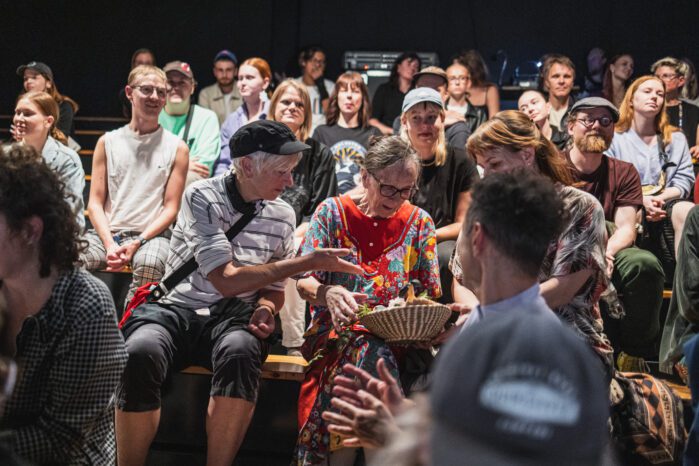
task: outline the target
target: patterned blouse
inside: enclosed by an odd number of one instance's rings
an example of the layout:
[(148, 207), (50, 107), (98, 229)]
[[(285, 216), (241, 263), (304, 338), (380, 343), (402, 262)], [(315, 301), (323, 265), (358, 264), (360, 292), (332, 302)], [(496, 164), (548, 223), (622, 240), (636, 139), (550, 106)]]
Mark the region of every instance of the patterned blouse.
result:
[[(363, 214), (349, 196), (344, 195), (323, 201), (314, 215), (301, 248), (301, 255), (309, 254), (317, 248), (350, 248), (351, 254), (343, 259), (362, 267), (365, 273), (361, 276), (339, 273), (315, 272), (310, 274), (323, 284), (341, 285), (351, 292), (367, 293), (369, 306), (387, 305), (390, 300), (398, 296), (401, 289), (413, 279), (419, 280), (429, 296), (440, 297), (441, 293), (436, 247), (435, 226), (430, 216), (423, 210), (405, 202), (395, 215), (388, 219), (372, 218)], [(333, 326), (327, 308), (320, 306), (311, 306), (312, 323), (306, 335), (328, 332)]]
[[(568, 275), (583, 270), (593, 270), (592, 275), (569, 303), (554, 309), (561, 319), (569, 323), (593, 347), (609, 370), (613, 367), (613, 349), (604, 332), (599, 305), (600, 296), (607, 288), (609, 284), (606, 274), (606, 263), (605, 254), (607, 238), (603, 208), (592, 195), (569, 186), (558, 186), (557, 188), (569, 217), (565, 227), (557, 239), (550, 244), (539, 274), (539, 281), (543, 282), (551, 278)], [(463, 275), (457, 254), (452, 257), (451, 268), (456, 279), (460, 281)]]

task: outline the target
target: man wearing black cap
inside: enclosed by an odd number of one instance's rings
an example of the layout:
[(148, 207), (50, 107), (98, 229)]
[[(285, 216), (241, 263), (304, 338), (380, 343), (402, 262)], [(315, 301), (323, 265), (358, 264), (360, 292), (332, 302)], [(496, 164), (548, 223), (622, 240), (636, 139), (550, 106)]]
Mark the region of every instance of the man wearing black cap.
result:
[(612, 103), (602, 97), (589, 97), (576, 102), (572, 107), (567, 123), (567, 129), (573, 143), (566, 155), (572, 168), (573, 177), (582, 183), (579, 187), (596, 197), (603, 206), (610, 233), (606, 249), (607, 273), (618, 292), (626, 314), (621, 323), (619, 344), (621, 351), (617, 363), (621, 371), (644, 371), (643, 358), (653, 355), (653, 344), (659, 331), (659, 314), (662, 301), (664, 274), (659, 261), (652, 253), (634, 246), (636, 235), (637, 214), (643, 205), (642, 189), (639, 174), (632, 164), (606, 156), (604, 152), (610, 146), (614, 133), (614, 123), (619, 119), (619, 112)]
[[(361, 269), (340, 259), (348, 250), (322, 249), (309, 256), (294, 257), (293, 238), (295, 214), (292, 208), (278, 197), (284, 189), (292, 185), (292, 171), (308, 146), (296, 140), (294, 135), (284, 124), (268, 121), (256, 121), (241, 128), (231, 139), (230, 145), (235, 171), (227, 176), (204, 180), (187, 189), (171, 242), (166, 276), (194, 257), (199, 268), (180, 282), (160, 302), (138, 306), (123, 328), (129, 359), (117, 396), (116, 426), (119, 465), (143, 465), (150, 445), (157, 430), (160, 405), (160, 387), (170, 367), (177, 369), (193, 364), (203, 364), (214, 371), (207, 418), (208, 464), (231, 464), (243, 439), (255, 405), (261, 369), (269, 348), (266, 340), (274, 330), (274, 314), (283, 306), (285, 279), (312, 269), (361, 274)], [(225, 234), (245, 216), (253, 218), (230, 240)]]
[(236, 84), (238, 59), (235, 54), (229, 50), (224, 49), (218, 52), (214, 58), (213, 69), (213, 73), (217, 82), (200, 90), (198, 101), (198, 105), (211, 110), (215, 112), (219, 121), (219, 125), (222, 125), (228, 115), (236, 110), (242, 103), (242, 98), (239, 90)]

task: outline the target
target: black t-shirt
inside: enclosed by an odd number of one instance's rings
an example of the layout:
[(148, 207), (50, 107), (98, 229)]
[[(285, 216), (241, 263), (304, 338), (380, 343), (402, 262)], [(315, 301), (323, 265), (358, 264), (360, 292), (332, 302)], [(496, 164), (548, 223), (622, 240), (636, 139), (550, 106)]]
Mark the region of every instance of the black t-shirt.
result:
[(316, 128), (313, 135), (314, 139), (326, 145), (334, 156), (338, 190), (339, 194), (343, 194), (352, 189), (359, 183), (359, 166), (356, 162), (365, 157), (371, 136), (380, 136), (381, 132), (376, 128), (372, 126), (365, 127), (345, 128), (338, 125), (321, 125)]
[(292, 172), (294, 185), (284, 190), (280, 197), (292, 206), (296, 214), (297, 226), (310, 217), (322, 201), (337, 194), (337, 185), (335, 171), (334, 157), (326, 146), (312, 138), (308, 138), (305, 142), (311, 148), (302, 152), (302, 158)]
[(458, 198), (460, 193), (470, 190), (473, 185), (479, 178), (475, 162), (467, 154), (465, 150), (452, 147), (448, 147), (446, 161), (444, 165), (438, 167), (434, 165), (423, 167), (418, 184), (419, 189), (412, 199), (413, 204), (425, 210), (433, 219), (437, 228), (444, 227), (454, 222)]
[[(680, 128), (687, 139), (690, 148), (696, 145), (697, 126), (699, 123), (699, 107), (686, 101), (681, 101), (679, 105), (671, 106), (666, 106), (666, 110), (671, 124)], [(682, 110), (682, 121), (680, 121), (680, 106)]]
[(395, 118), (401, 114), (403, 101), (405, 94), (401, 92), (398, 88), (389, 83), (382, 83), (377, 89), (374, 95), (372, 103), (372, 118), (375, 118), (385, 125), (391, 127)]

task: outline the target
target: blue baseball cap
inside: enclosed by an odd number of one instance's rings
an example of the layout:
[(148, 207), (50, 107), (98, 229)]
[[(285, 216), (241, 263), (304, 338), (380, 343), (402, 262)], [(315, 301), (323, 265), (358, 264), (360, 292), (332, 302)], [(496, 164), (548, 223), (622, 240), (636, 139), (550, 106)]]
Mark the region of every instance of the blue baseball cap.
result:
[(221, 60), (227, 60), (231, 61), (236, 64), (237, 67), (238, 63), (238, 60), (236, 56), (232, 51), (225, 49), (223, 49), (216, 54), (213, 61), (215, 63)]

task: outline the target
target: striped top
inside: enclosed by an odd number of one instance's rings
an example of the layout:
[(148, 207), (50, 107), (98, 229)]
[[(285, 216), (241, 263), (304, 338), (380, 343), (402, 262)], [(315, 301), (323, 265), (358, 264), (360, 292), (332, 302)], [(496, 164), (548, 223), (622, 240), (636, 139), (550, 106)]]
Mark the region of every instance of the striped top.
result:
[[(226, 191), (225, 175), (196, 182), (187, 188), (171, 241), (165, 276), (194, 256), (199, 266), (197, 270), (175, 287), (162, 301), (166, 304), (173, 304), (194, 310), (211, 306), (223, 298), (207, 278), (208, 274), (218, 267), (232, 261), (237, 266), (259, 265), (290, 258), (294, 255), (293, 233), (295, 226), (295, 212), (284, 200), (260, 201), (255, 204), (257, 215), (230, 243), (225, 234), (243, 215), (233, 206)], [(253, 305), (258, 297), (257, 290), (237, 295), (242, 300)], [(285, 279), (264, 288), (283, 292), (285, 284)]]

